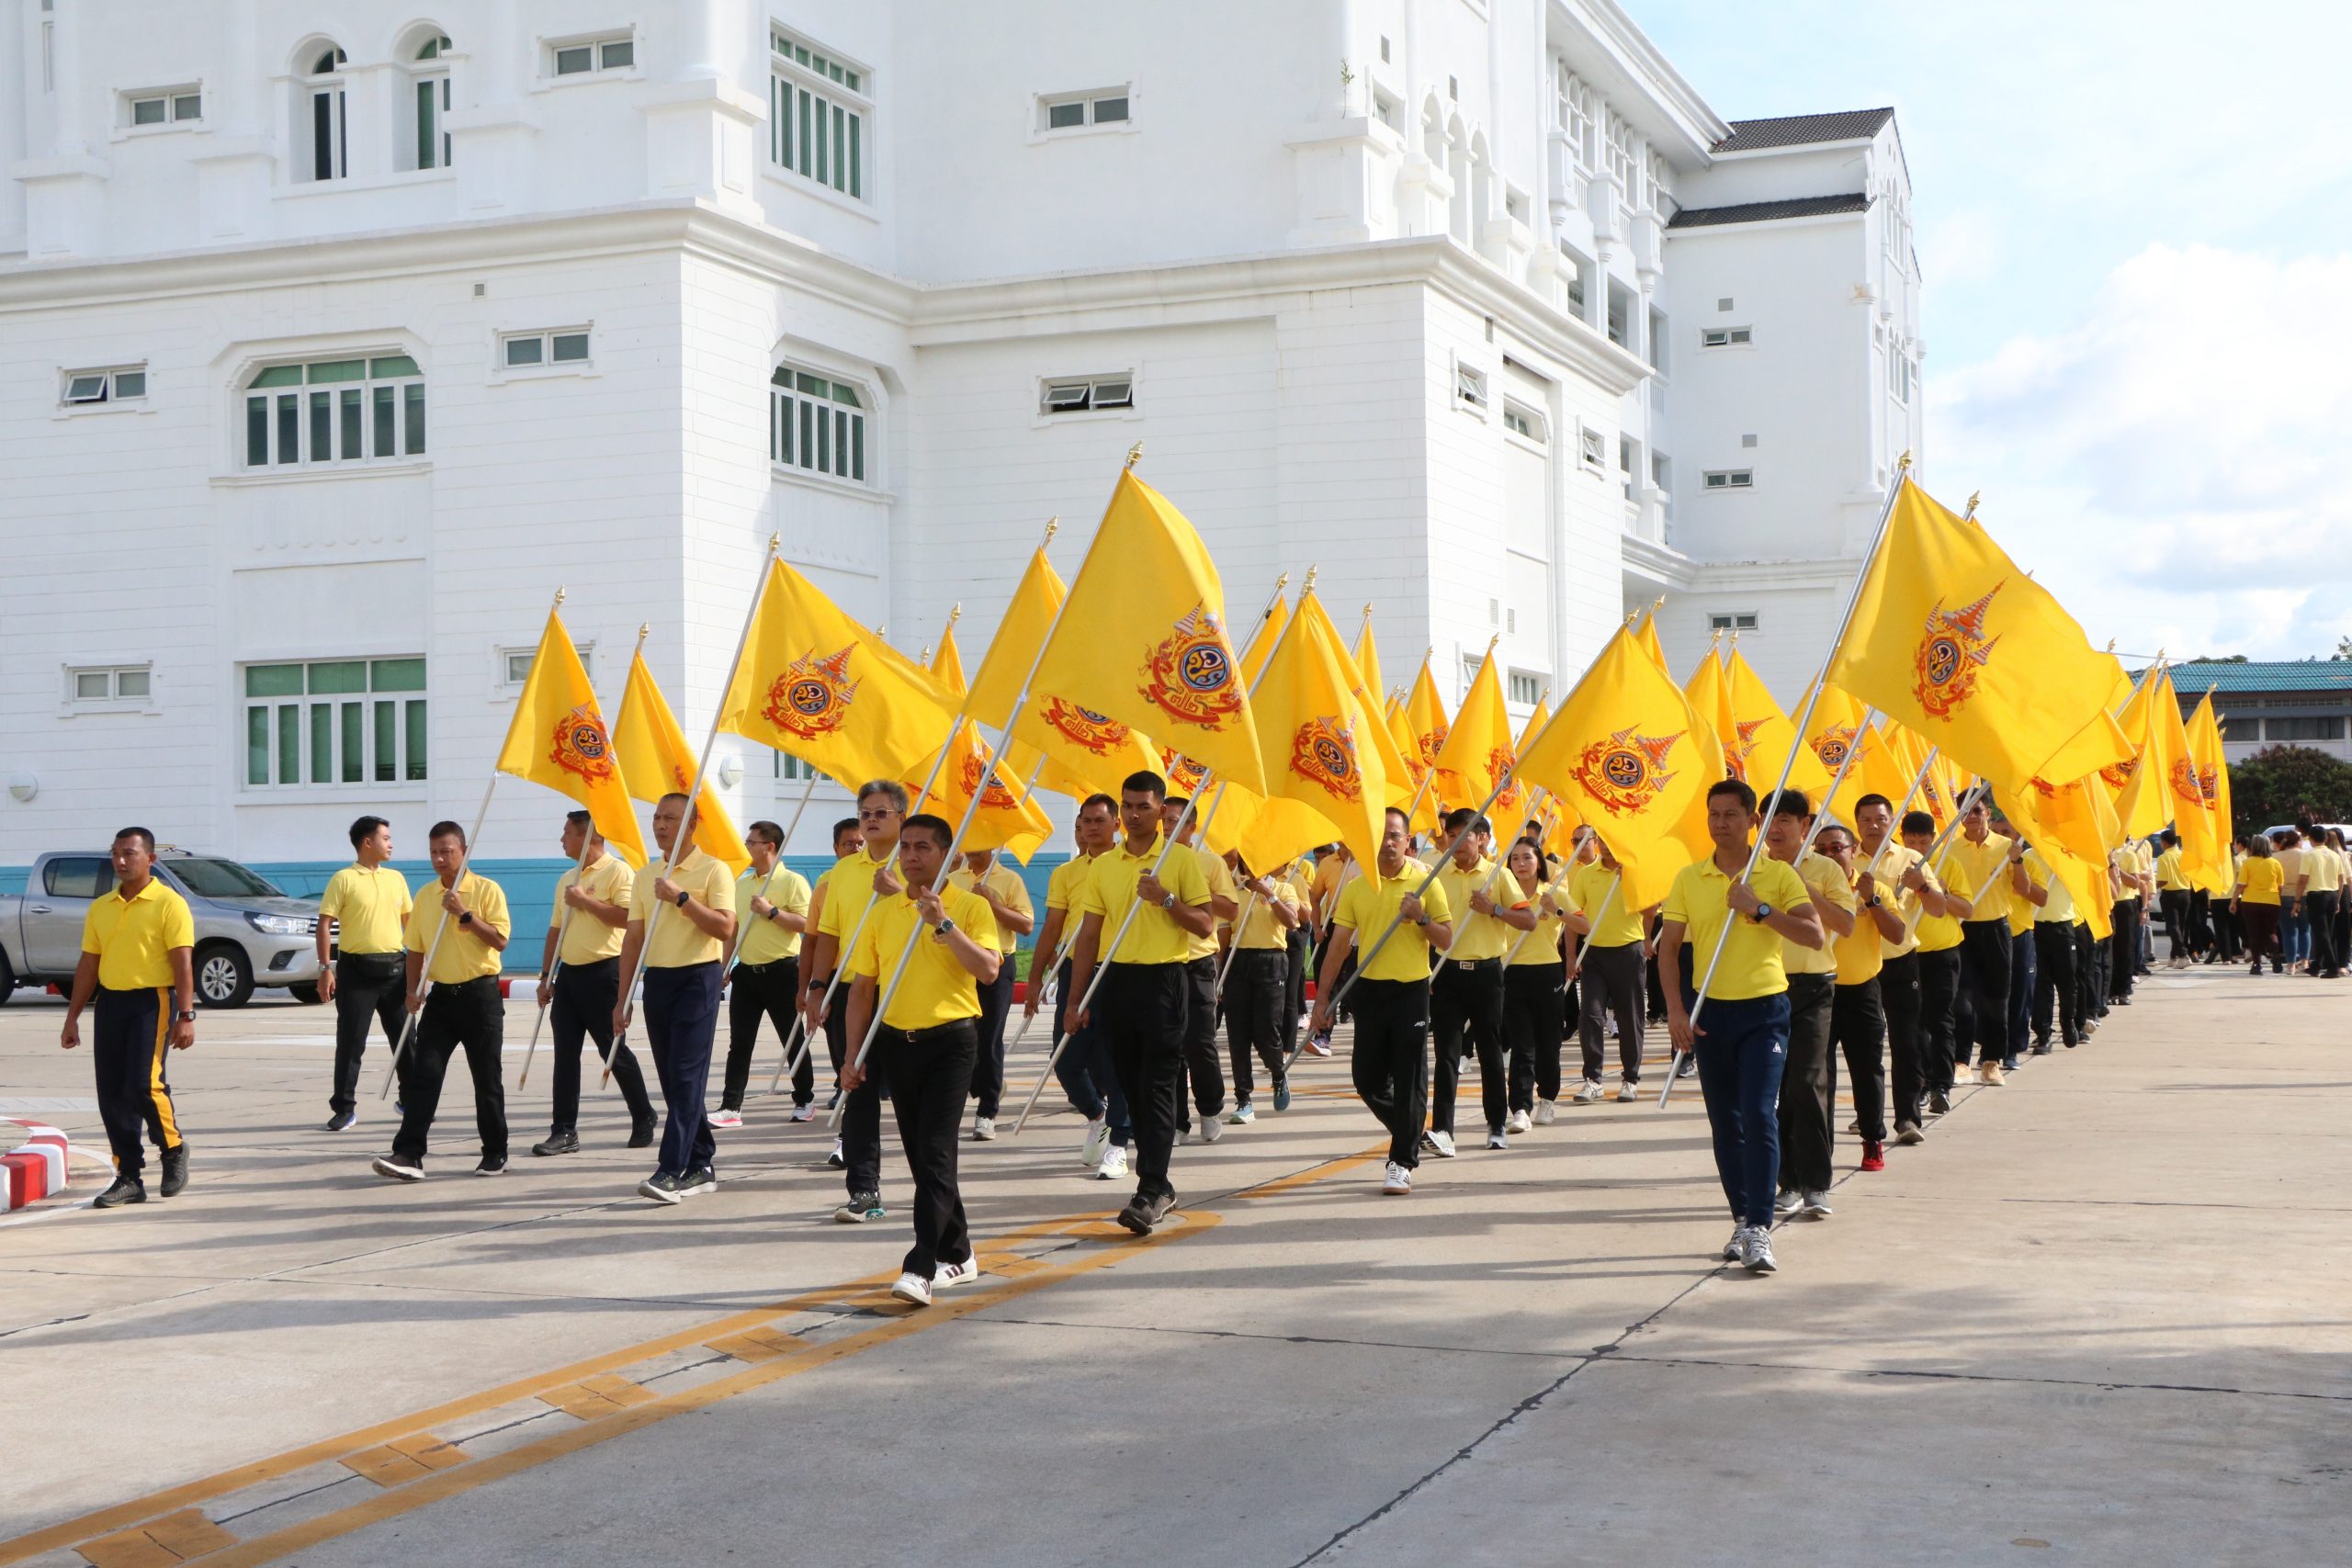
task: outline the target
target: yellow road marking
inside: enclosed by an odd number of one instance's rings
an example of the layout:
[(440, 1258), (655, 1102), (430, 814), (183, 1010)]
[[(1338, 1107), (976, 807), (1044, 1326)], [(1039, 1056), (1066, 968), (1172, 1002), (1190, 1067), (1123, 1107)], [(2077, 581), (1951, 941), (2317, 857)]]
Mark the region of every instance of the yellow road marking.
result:
[(234, 1543), (235, 1538), (194, 1507), (152, 1520), (143, 1527), (84, 1543), (79, 1551), (96, 1568), (165, 1568)]

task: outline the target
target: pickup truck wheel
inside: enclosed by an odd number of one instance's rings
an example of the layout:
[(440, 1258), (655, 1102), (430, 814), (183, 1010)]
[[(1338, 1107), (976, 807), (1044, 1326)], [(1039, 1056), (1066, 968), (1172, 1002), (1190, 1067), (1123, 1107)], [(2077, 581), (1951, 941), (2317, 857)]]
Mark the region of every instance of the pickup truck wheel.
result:
[(296, 1001), (304, 1005), (319, 1005), (322, 1000), (319, 987), (314, 983), (295, 985), (288, 987), (289, 992)]
[(12, 968), (5, 953), (0, 952), (0, 1004), (4, 1004), (13, 992), (17, 983)]
[(254, 987), (251, 964), (243, 951), (232, 943), (221, 942), (199, 948), (194, 956), (195, 986), (199, 1005), (214, 1008), (232, 1008), (245, 1005)]

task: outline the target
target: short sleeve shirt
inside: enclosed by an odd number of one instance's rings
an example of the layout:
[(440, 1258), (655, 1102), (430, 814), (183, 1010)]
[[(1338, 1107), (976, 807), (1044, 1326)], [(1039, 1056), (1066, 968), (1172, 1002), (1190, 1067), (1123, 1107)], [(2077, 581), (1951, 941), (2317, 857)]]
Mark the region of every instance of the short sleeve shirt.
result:
[[(502, 973), (503, 955), (478, 933), (481, 927), (493, 929), (503, 936), (512, 933), (506, 897), (499, 884), (469, 872), (463, 874), (455, 890), (462, 906), (474, 916), (469, 923), (447, 913), (442, 906), (443, 886), (438, 878), (427, 881), (404, 934), (407, 952), (434, 954), (426, 978), (435, 985), (453, 985)], [(435, 943), (446, 919), (448, 931)]]
[[(1102, 931), (1096, 961), (1146, 965), (1187, 963), (1193, 957), (1191, 933), (1179, 925), (1169, 911), (1154, 905), (1137, 905), (1136, 888), (1142, 875), (1161, 859), (1162, 837), (1139, 856), (1127, 851), (1124, 840), (1094, 858), (1085, 881), (1074, 894), (1071, 908), (1075, 914), (1101, 916)], [(1198, 908), (1209, 905), (1209, 890), (1198, 858), (1178, 844), (1159, 863), (1159, 881), (1182, 904)], [(1114, 953), (1111, 942), (1132, 907), (1136, 916)]]
[[(1185, 846), (1192, 850), (1212, 898), (1221, 898), (1239, 903), (1239, 892), (1230, 871), (1219, 855), (1201, 845)], [(1208, 934), (1194, 936), (1187, 933), (1190, 958), (1212, 957), (1218, 952), (1214, 922)]]
[[(1001, 902), (1023, 915), (1034, 915), (1033, 905), (1022, 876), (1000, 860), (991, 863), (985, 880), (987, 888)], [(995, 931), (995, 942), (1001, 953), (1009, 954), (1017, 949), (1019, 933), (996, 924), (991, 908), (990, 929)], [(968, 869), (958, 869), (948, 876), (948, 886), (960, 890), (976, 891), (974, 877)]]
[[(1399, 916), (1401, 901), (1428, 877), (1428, 866), (1408, 858), (1395, 877), (1375, 882), (1363, 875), (1349, 880), (1340, 890), (1332, 919), (1335, 926), (1354, 932), (1359, 974), (1365, 979), (1406, 982), (1427, 980), (1430, 968), (1430, 953), (1427, 933), (1415, 923), (1399, 921), (1385, 945), (1367, 964), (1364, 954)], [(1434, 924), (1449, 923), (1454, 917), (1442, 879), (1431, 882), (1421, 896), (1424, 916)]]
[(1090, 872), (1094, 857), (1088, 855), (1079, 855), (1053, 868), (1048, 877), (1046, 905), (1047, 911), (1069, 911), (1074, 891)]
[(2007, 920), (2011, 915), (2013, 900), (2007, 863), (2012, 840), (2003, 835), (1988, 831), (1984, 842), (1980, 845), (1970, 840), (1963, 830), (1950, 840), (1947, 865), (1964, 877), (1975, 898), (1970, 921)]
[(2029, 879), (2033, 885), (2046, 889), (2046, 903), (2032, 908), (2032, 923), (2074, 923), (2076, 917), (2075, 901), (2071, 893), (2038, 848), (2028, 850), (2024, 862)]
[(2276, 906), (2280, 904), (2284, 877), (2276, 857), (2250, 856), (2244, 866), (2240, 897), (2245, 903)]
[(1641, 942), (1645, 935), (1640, 912), (1626, 906), (1620, 873), (1610, 871), (1597, 860), (1578, 865), (1570, 875), (1566, 890), (1577, 909), (1592, 924), (1589, 945), (1600, 948), (1616, 948)]
[[(1810, 894), (1816, 895), (1820, 901), (1851, 914), (1857, 906), (1850, 883), (1838, 863), (1817, 852), (1808, 851), (1794, 868)], [(1788, 974), (1832, 975), (1838, 972), (1837, 939), (1825, 919), (1823, 926), (1824, 945), (1818, 949), (1804, 948), (1783, 938), (1783, 969)], [(1778, 908), (1795, 908), (1768, 899)]]
[[(1732, 913), (1727, 903), (1730, 879), (1710, 857), (1685, 866), (1676, 876), (1661, 909), (1662, 919), (1680, 924), (1701, 966), (1705, 964), (1722, 937), (1722, 957), (1714, 971), (1709, 993), (1720, 1000), (1745, 1000), (1778, 994), (1787, 990), (1781, 937), (1767, 925)], [(1799, 908), (1807, 898), (1806, 886), (1795, 869), (1768, 855), (1758, 859), (1749, 884), (1758, 897), (1781, 911)], [(1701, 976), (1688, 975), (1684, 981), (1694, 987)]]
[[(1846, 936), (1835, 938), (1831, 942), (1838, 987), (1860, 986), (1877, 977), (1883, 966), (1886, 944), (1873, 914), (1849, 883), (1849, 895), (1855, 900), (1855, 922), (1853, 931)], [(1875, 888), (1883, 907), (1892, 907), (1882, 887)], [(1865, 862), (1858, 858), (1857, 872), (1866, 869)]]
[[(878, 987), (886, 987), (905, 953), (905, 971), (881, 1019), (886, 1027), (912, 1032), (980, 1016), (977, 982), (950, 947), (922, 924), (918, 908), (902, 892), (878, 900), (845, 964), (848, 975), (874, 979)], [(981, 948), (995, 948), (999, 938), (993, 914), (987, 901), (969, 890), (951, 886), (941, 893), (944, 916)]]
[(1252, 951), (1283, 950), (1287, 947), (1288, 933), (1275, 915), (1276, 905), (1295, 909), (1302, 908), (1299, 894), (1292, 879), (1272, 879), (1272, 896), (1252, 897), (1245, 892), (1242, 898), (1247, 910), (1233, 941), (1236, 947)]
[(559, 956), (564, 966), (575, 966), (618, 956), (622, 949), (626, 927), (611, 926), (584, 910), (568, 910), (562, 897), (567, 889), (578, 883), (591, 897), (628, 909), (636, 878), (634, 870), (617, 857), (606, 852), (582, 873), (577, 867), (565, 871), (556, 884), (548, 927), (564, 931)]
[[(2181, 852), (2177, 849), (2168, 849), (2157, 858), (2155, 864), (2155, 875), (2160, 891), (2186, 891), (2188, 886), (2183, 871)], [(2297, 852), (2298, 862), (2301, 857), (2301, 852)]]
[(1865, 862), (1881, 894), (1893, 908), (1898, 919), (1904, 922), (1905, 934), (1900, 942), (1883, 939), (1882, 962), (1914, 952), (1918, 944), (1919, 897), (1902, 884), (1911, 869), (1918, 866), (1929, 888), (1940, 887), (1936, 876), (1924, 866), (1924, 855), (1891, 839)]
[(765, 965), (797, 956), (802, 945), (802, 933), (789, 930), (773, 919), (753, 914), (750, 905), (755, 897), (764, 897), (777, 911), (805, 917), (812, 896), (810, 886), (799, 874), (779, 863), (769, 876), (747, 868), (734, 882), (734, 908), (741, 937), (737, 948), (737, 961), (745, 965)]
[(388, 866), (367, 867), (356, 864), (335, 871), (322, 897), (319, 913), (338, 922), (336, 941), (339, 954), (391, 954), (402, 951), (403, 919), (412, 908), (411, 892), (403, 875)]
[[(631, 923), (642, 922), (645, 928), (643, 964), (647, 968), (678, 968), (723, 960), (725, 944), (717, 937), (707, 934), (674, 906), (663, 906), (655, 889), (662, 875), (657, 866), (650, 864), (635, 879), (630, 908)], [(670, 871), (668, 879), (697, 901), (713, 909), (733, 909), (733, 877), (726, 863), (695, 848)]]
[(1509, 905), (1511, 892), (1504, 878), (1495, 877), (1495, 863), (1483, 857), (1465, 872), (1450, 854), (1440, 871), (1436, 886), (1443, 889), (1453, 919), (1453, 942), (1444, 956), (1451, 961), (1478, 961), (1502, 957), (1509, 946), (1508, 938), (1516, 934), (1497, 917), (1476, 913), (1470, 903), (1471, 894), (1488, 891), (1499, 908)]
[[(1918, 913), (1914, 926), (1917, 950), (1923, 953), (1936, 953), (1957, 948), (1962, 942), (1961, 920), (1954, 915), (1931, 916)], [(1928, 877), (1946, 893), (1962, 899), (1973, 899), (1976, 890), (1965, 869), (1945, 855), (1940, 871), (1929, 870)], [(1906, 913), (1916, 913), (1921, 908), (1916, 896), (1906, 895)]]
[(169, 955), (171, 950), (194, 946), (193, 915), (184, 897), (153, 875), (136, 896), (123, 897), (119, 886), (92, 902), (85, 916), (80, 951), (98, 956), (98, 985), (112, 991), (167, 987), (175, 984)]
[(1540, 882), (1533, 896), (1518, 887), (1509, 871), (1505, 874), (1510, 907), (1515, 909), (1535, 908), (1537, 924), (1529, 931), (1511, 930), (1506, 953), (1510, 967), (1535, 966), (1561, 964), (1563, 957), (1561, 940), (1565, 919), (1557, 911), (1560, 904), (1546, 885)]
[(2303, 869), (2308, 878), (2307, 892), (2334, 892), (2340, 888), (2344, 880), (2344, 858), (2332, 847), (2323, 844), (2314, 846), (2305, 852)]

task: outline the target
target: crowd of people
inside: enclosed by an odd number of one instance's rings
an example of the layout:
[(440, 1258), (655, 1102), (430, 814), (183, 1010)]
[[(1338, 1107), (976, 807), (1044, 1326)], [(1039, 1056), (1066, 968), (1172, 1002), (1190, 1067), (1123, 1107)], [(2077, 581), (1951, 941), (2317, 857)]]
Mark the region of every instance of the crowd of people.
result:
[[(994, 1140), (1010, 1100), (1006, 1037), (1050, 1007), (1053, 1077), (1087, 1125), (1078, 1158), (1095, 1178), (1134, 1182), (1118, 1223), (1148, 1235), (1176, 1208), (1172, 1149), (1257, 1121), (1261, 1071), (1272, 1112), (1287, 1111), (1295, 1060), (1332, 1055), (1334, 1026), (1350, 1022), (1352, 1087), (1389, 1136), (1383, 1191), (1408, 1195), (1423, 1156), (1454, 1159), (1461, 1077), (1475, 1063), (1487, 1151), (1604, 1098), (1612, 1042), (1619, 1102), (1639, 1100), (1653, 1027), (1663, 1023), (1675, 1076), (1696, 1076), (1734, 1227), (1722, 1258), (1771, 1273), (1775, 1222), (1830, 1215), (1840, 1062), (1851, 1089), (1861, 1171), (1883, 1169), (1888, 1146), (1919, 1144), (1963, 1081), (1999, 1087), (2026, 1057), (2081, 1044), (2152, 969), (2160, 925), (2169, 966), (2240, 962), (2331, 979), (2343, 972), (2346, 866), (2340, 833), (2313, 824), (2238, 840), (2227, 900), (2191, 887), (2172, 834), (2112, 852), (2109, 939), (1989, 799), (1973, 796), (1951, 831), (1875, 794), (1818, 822), (1805, 796), (1723, 780), (1706, 796), (1712, 854), (1683, 868), (1657, 903), (1634, 908), (1605, 836), (1582, 829), (1560, 856), (1534, 820), (1505, 845), (1476, 812), (1453, 810), (1422, 847), (1405, 811), (1390, 809), (1374, 876), (1337, 846), (1264, 871), (1202, 844), (1190, 802), (1142, 772), (1079, 807), (1072, 857), (1052, 870), (1040, 914), (1020, 876), (984, 850), (949, 860), (956, 830), (888, 780), (867, 784), (833, 833), (834, 864), (812, 885), (782, 863), (784, 829), (752, 822), (740, 875), (694, 844), (686, 797), (665, 795), (651, 819), (661, 861), (638, 871), (607, 851), (584, 811), (571, 812), (536, 988), (553, 1056), (550, 1124), (534, 1156), (578, 1153), (582, 1046), (592, 1043), (629, 1111), (628, 1147), (655, 1149), (639, 1194), (673, 1205), (717, 1186), (717, 1132), (741, 1127), (763, 1021), (777, 1038), (795, 1122), (818, 1115), (813, 1041), (826, 1040), (846, 1224), (884, 1220), (881, 1107), (888, 1100), (911, 1175), (913, 1240), (894, 1293), (919, 1305), (977, 1272), (958, 1185), (958, 1145)], [(351, 827), (355, 858), (326, 887), (316, 937), (337, 1022), (327, 1132), (356, 1126), (360, 1065), (377, 1029), (394, 1045), (400, 1122), (378, 1175), (421, 1182), (448, 1065), (462, 1049), (472, 1083), (481, 1177), (508, 1168), (502, 977), (514, 931), (503, 889), (469, 868), (465, 830), (445, 820), (427, 833), (434, 878), (414, 891), (393, 867), (390, 825), (370, 815)], [(188, 1158), (167, 1080), (168, 1052), (195, 1043), (188, 908), (153, 874), (153, 837), (133, 827), (113, 840), (116, 889), (91, 907), (61, 1043), (74, 1049), (89, 1007), (99, 1105), (118, 1170), (98, 1208), (145, 1202), (144, 1142), (160, 1150), (164, 1197), (185, 1188)], [(722, 1002), (728, 1029), (718, 1109), (707, 1106)], [(640, 1005), (652, 1086), (628, 1039)], [(1035, 962), (1019, 989), (1017, 953), (1028, 935)]]

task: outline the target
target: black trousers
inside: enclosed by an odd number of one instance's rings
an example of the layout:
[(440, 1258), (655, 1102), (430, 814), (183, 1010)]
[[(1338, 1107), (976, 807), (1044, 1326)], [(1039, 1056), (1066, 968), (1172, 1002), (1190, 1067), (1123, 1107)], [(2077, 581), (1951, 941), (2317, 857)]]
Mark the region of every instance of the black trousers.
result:
[[(2217, 962), (2238, 962), (2243, 956), (2243, 925), (2238, 916), (2230, 909), (2227, 897), (2208, 897), (2208, 917), (2213, 938)], [(2343, 952), (2340, 942), (2337, 952)]]
[(977, 1100), (976, 1115), (993, 1119), (999, 1112), (1005, 1084), (1006, 1024), (1012, 1006), (1015, 986), (1013, 953), (1002, 953), (996, 979), (977, 988), (982, 1011), (976, 1026), (976, 1055), (968, 1079), (969, 1094)]
[[(880, 1193), (880, 1106), (890, 1091), (887, 1063), (877, 1063), (869, 1055), (865, 1077), (857, 1089), (843, 1096), (841, 1133), (844, 1183), (848, 1194)], [(856, 1043), (848, 1040), (846, 1012), (849, 987), (846, 983), (835, 988), (827, 1010), (826, 1037), (836, 1078)]]
[(2303, 909), (2311, 933), (2311, 974), (2326, 976), (2340, 973), (2344, 956), (2336, 940), (2336, 916), (2340, 894), (2335, 890), (2308, 892), (2303, 897)]
[(1504, 972), (1504, 1027), (1510, 1052), (1509, 1109), (1532, 1112), (1537, 1100), (1553, 1100), (1559, 1099), (1566, 994), (1566, 961), (1556, 957), (1544, 964), (1506, 964)]
[(583, 1038), (594, 1040), (600, 1057), (608, 1063), (631, 1114), (633, 1128), (650, 1128), (654, 1113), (637, 1056), (625, 1043), (615, 1049), (611, 1023), (619, 987), (619, 958), (616, 956), (583, 964), (561, 966), (556, 976), (548, 1023), (553, 1037), (553, 1077), (551, 1134), (576, 1131), (582, 1087), (581, 1055)]
[(151, 1135), (159, 1150), (169, 1152), (183, 1141), (165, 1073), (174, 997), (171, 987), (117, 990), (101, 987), (95, 994), (91, 1044), (98, 1106), (119, 1174), (138, 1179), (143, 1168), (142, 1128)]
[(2190, 953), (2189, 889), (2166, 889), (2159, 892), (2159, 908), (2168, 943), (2167, 958), (2175, 960), (2185, 959)]
[(1286, 1055), (1295, 1055), (1300, 1018), (1306, 1010), (1305, 990), (1313, 942), (1303, 923), (1287, 933), (1285, 953), (1286, 959), (1285, 1006), (1283, 1017), (1283, 1047)]
[[(1346, 998), (1335, 1010), (1334, 1022), (1347, 1022), (1352, 1016), (1354, 990), (1351, 983), (1363, 950), (1359, 942), (1351, 946), (1340, 967), (1335, 984), (1334, 996)], [(1313, 972), (1319, 976), (1322, 972), (1324, 956), (1334, 939), (1336, 926), (1327, 922), (1314, 954)]]
[(1603, 1074), (1604, 1015), (1614, 1014), (1621, 1074), (1625, 1082), (1638, 1084), (1641, 1075), (1645, 1018), (1643, 942), (1632, 942), (1611, 947), (1586, 946), (1578, 976), (1582, 998), (1578, 1019), (1583, 1078), (1598, 1083)]
[(2046, 1044), (2052, 1036), (2053, 1002), (2063, 1043), (2069, 1046), (2079, 1044), (2081, 1018), (2075, 976), (2073, 928), (2070, 922), (2048, 920), (2035, 922), (2033, 932), (2037, 967), (2034, 986), (2032, 1030), (2037, 1044)]
[(1887, 1136), (1885, 1051), (1886, 1031), (1882, 988), (1883, 975), (1857, 985), (1834, 987), (1832, 1032), (1851, 1084), (1861, 1137), (1869, 1142), (1883, 1144)]
[(2115, 901), (2111, 909), (2113, 935), (2109, 942), (2110, 967), (2108, 978), (2108, 994), (2110, 1000), (2128, 1000), (2132, 992), (2140, 929), (2141, 900), (2137, 897)]
[(2089, 1021), (2105, 1014), (2108, 1010), (2104, 996), (2104, 976), (2107, 972), (2106, 952), (2103, 941), (2093, 936), (2087, 922), (2072, 927), (2075, 952), (2075, 984), (2078, 1017), (2086, 1030)]
[[(773, 1026), (781, 1048), (792, 1036), (799, 999), (797, 956), (788, 956), (761, 964), (738, 964), (729, 976), (728, 1000), (729, 1037), (722, 1086), (722, 1108), (740, 1111), (746, 1097), (760, 1024), (763, 1018)], [(808, 1104), (813, 1098), (813, 1055), (805, 1051), (792, 1078), (795, 1106)]]
[(930, 1280), (943, 1264), (962, 1262), (973, 1256), (967, 1224), (958, 1185), (957, 1158), (958, 1131), (964, 1105), (970, 1092), (978, 1043), (978, 1026), (968, 1020), (912, 1032), (884, 1027), (876, 1032), (868, 1063), (888, 1062), (892, 1108), (914, 1186), (910, 1209), (915, 1239), (902, 1262), (903, 1270)]
[(462, 1046), (472, 1084), (477, 1127), (483, 1157), (503, 1159), (508, 1152), (502, 1065), (503, 1009), (496, 977), (483, 975), (454, 985), (435, 985), (425, 998), (414, 1041), (401, 1056), (399, 1074), (403, 1117), (393, 1144), (393, 1156), (403, 1164), (422, 1166), (451, 1056)]
[(1999, 1062), (2008, 1052), (2007, 1032), (2012, 945), (2006, 918), (1962, 922), (1961, 982), (1955, 1003), (1953, 1045), (1956, 1068), (1966, 1068), (1972, 1046), (1978, 1046), (1982, 1061)]
[(1790, 1014), (1787, 1059), (1779, 1088), (1778, 1120), (1780, 1156), (1779, 1179), (1781, 1188), (1804, 1191), (1824, 1191), (1831, 1185), (1837, 1070), (1832, 1046), (1834, 1014), (1834, 976), (1793, 973), (1787, 976)]
[(342, 953), (334, 962), (336, 1036), (330, 1110), (338, 1114), (356, 1110), (358, 1080), (371, 1023), (381, 1025), (388, 1045), (397, 1045), (405, 1021), (405, 956), (401, 952), (384, 953)]
[(1409, 1170), (1418, 1167), (1420, 1135), (1427, 1114), (1429, 1024), (1431, 987), (1430, 982), (1366, 979), (1358, 982), (1351, 995), (1356, 1003), (1351, 1077), (1355, 1091), (1390, 1134), (1389, 1161)]
[(1284, 1062), (1290, 1036), (1295, 1035), (1296, 1011), (1289, 1004), (1288, 981), (1289, 954), (1286, 949), (1244, 949), (1234, 953), (1226, 984), (1225, 1016), (1235, 1098), (1239, 1104), (1250, 1103), (1255, 1089), (1252, 1056), (1266, 1068), (1275, 1088), (1284, 1085)]
[(1921, 1023), (1921, 985), (1919, 954), (1915, 951), (1884, 960), (1877, 982), (1887, 1036), (1892, 1093), (1891, 1119), (1897, 1124), (1907, 1122), (1916, 1125), (1921, 1121), (1927, 1081)]
[(1136, 1197), (1147, 1199), (1175, 1195), (1169, 1175), (1186, 1067), (1187, 1011), (1191, 988), (1185, 964), (1111, 964), (1105, 966), (1089, 1021), (1104, 1037), (1134, 1123)]
[(1182, 1043), (1185, 1081), (1189, 1086), (1189, 1100), (1180, 1092), (1177, 1124), (1182, 1131), (1191, 1131), (1194, 1109), (1204, 1122), (1222, 1115), (1226, 1098), (1224, 1070), (1216, 1044), (1217, 1019), (1216, 973), (1218, 958), (1211, 955), (1189, 960), (1179, 967), (1184, 978), (1185, 999)]
[(1446, 961), (1432, 975), (1430, 986), (1430, 1031), (1435, 1056), (1435, 1083), (1430, 1100), (1430, 1128), (1451, 1135), (1454, 1129), (1460, 1064), (1465, 1032), (1477, 1060), (1481, 1079), (1482, 1111), (1489, 1132), (1499, 1131), (1508, 1114), (1508, 1081), (1504, 1060), (1503, 985), (1501, 958), (1469, 961)]
[(1937, 952), (1918, 952), (1919, 1002), (1918, 1027), (1920, 1071), (1926, 1089), (1949, 1092), (1954, 1085), (1957, 1062), (1965, 1058), (1960, 1056), (1958, 999), (1962, 978), (1962, 950), (1956, 947)]
[(720, 963), (715, 959), (694, 964), (644, 969), (642, 1011), (648, 1045), (664, 1097), (666, 1111), (657, 1170), (677, 1177), (714, 1166), (716, 1145), (707, 1113), (707, 1090), (715, 1039), (720, 985)]

